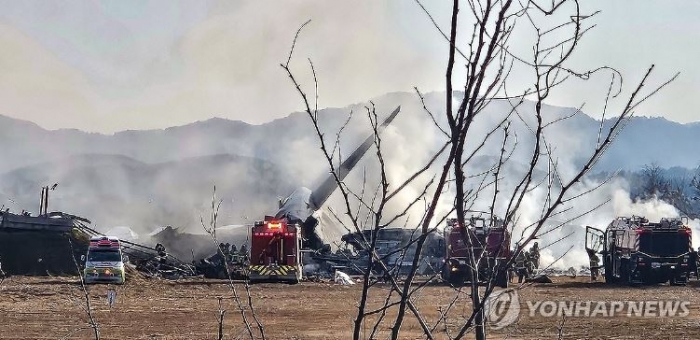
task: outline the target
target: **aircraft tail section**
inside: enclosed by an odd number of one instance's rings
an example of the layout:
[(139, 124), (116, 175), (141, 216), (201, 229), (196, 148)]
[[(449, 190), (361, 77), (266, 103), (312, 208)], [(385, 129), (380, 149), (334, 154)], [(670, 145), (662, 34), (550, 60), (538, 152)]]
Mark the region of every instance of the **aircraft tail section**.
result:
[[(374, 135), (369, 135), (364, 141), (350, 156), (346, 158), (343, 162), (337, 169), (339, 179), (342, 181), (352, 169), (360, 160), (366, 152), (370, 149), (374, 142)], [(318, 210), (330, 196), (337, 187), (337, 182), (331, 173), (312, 193), (309, 202), (313, 210)], [(381, 133), (393, 120), (399, 112), (401, 107), (399, 105), (384, 121), (378, 128), (378, 133)]]

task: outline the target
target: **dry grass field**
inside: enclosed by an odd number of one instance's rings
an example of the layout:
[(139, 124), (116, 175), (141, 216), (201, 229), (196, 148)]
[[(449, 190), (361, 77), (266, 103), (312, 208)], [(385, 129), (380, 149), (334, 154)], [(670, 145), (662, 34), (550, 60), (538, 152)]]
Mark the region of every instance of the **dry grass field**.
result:
[[(89, 292), (103, 339), (217, 339), (218, 297), (223, 296), (226, 313), (224, 327), (225, 339), (246, 338), (247, 334), (241, 322), (241, 315), (232, 300), (229, 287), (223, 281), (187, 280), (178, 282), (150, 279), (135, 279), (122, 286), (116, 286), (117, 301), (111, 310), (107, 303), (107, 285), (89, 286)], [(587, 282), (586, 278), (555, 278), (555, 283), (530, 286), (520, 291), (521, 315), (516, 323), (503, 329), (489, 331), (489, 337), (496, 339), (557, 339), (562, 317), (529, 316), (527, 302), (546, 300), (562, 301), (677, 300), (690, 301), (690, 311), (686, 317), (596, 317), (590, 318), (570, 317), (563, 320), (563, 339), (700, 339), (700, 294), (696, 281), (685, 287), (656, 286), (644, 287), (619, 287)], [(350, 339), (360, 286), (342, 286), (329, 283), (303, 283), (296, 285), (274, 284), (255, 285), (251, 289), (253, 302), (268, 339)], [(85, 303), (80, 286), (75, 278), (11, 277), (0, 286), (0, 339), (89, 339), (93, 337), (84, 308)], [(438, 320), (440, 310), (449, 304), (456, 292), (450, 287), (436, 285), (425, 288), (414, 298), (430, 326)], [(469, 312), (465, 294), (452, 311), (452, 317), (437, 327), (436, 338), (445, 338), (445, 328), (452, 334), (461, 317)], [(424, 339), (414, 318), (409, 314), (403, 327), (402, 339)], [(387, 287), (375, 287), (370, 297), (370, 308), (381, 306), (388, 291)], [(385, 339), (395, 310), (386, 315), (387, 322), (376, 338)], [(365, 329), (363, 337), (368, 338), (372, 329)], [(245, 292), (240, 285), (239, 292)]]

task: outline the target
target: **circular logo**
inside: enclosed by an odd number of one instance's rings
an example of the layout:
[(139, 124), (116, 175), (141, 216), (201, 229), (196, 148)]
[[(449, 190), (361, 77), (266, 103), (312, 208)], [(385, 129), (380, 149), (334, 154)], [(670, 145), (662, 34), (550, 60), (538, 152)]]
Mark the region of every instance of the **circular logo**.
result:
[(497, 292), (493, 292), (486, 300), (484, 306), (484, 312), (487, 320), (493, 329), (501, 329), (514, 323), (518, 318), (520, 311), (520, 305), (517, 290), (504, 290)]

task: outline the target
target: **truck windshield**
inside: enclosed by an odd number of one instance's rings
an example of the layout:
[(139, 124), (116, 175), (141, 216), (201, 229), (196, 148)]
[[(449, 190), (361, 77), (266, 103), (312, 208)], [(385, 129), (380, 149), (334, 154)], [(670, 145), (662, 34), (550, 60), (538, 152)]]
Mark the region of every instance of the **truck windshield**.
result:
[(122, 261), (119, 251), (110, 250), (108, 251), (99, 251), (91, 250), (88, 254), (87, 261), (92, 262), (117, 262)]
[(640, 235), (639, 242), (639, 249), (640, 251), (653, 256), (668, 257), (681, 255), (689, 252), (689, 237), (687, 234), (675, 232), (652, 232)]

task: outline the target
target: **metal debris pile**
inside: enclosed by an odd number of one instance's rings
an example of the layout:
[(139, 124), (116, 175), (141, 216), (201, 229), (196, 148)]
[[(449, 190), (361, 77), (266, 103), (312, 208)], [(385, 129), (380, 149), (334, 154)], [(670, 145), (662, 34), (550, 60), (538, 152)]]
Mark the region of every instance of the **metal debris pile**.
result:
[[(89, 227), (90, 221), (84, 218), (60, 212), (53, 212), (33, 217), (29, 213), (15, 214), (3, 210), (0, 214), (0, 261), (4, 275), (47, 275), (51, 276), (62, 275), (77, 275), (81, 256), (86, 253), (90, 237), (101, 234)], [(178, 278), (197, 275), (195, 267), (178, 259), (163, 250), (159, 251), (151, 247), (122, 240), (123, 250), (131, 266), (148, 276), (160, 276), (166, 278)]]
[(52, 213), (36, 217), (25, 214), (15, 214), (5, 211), (0, 213), (0, 260), (4, 272), (9, 275), (77, 275), (76, 261), (87, 249), (89, 236), (76, 227), (81, 223), (90, 221), (76, 216), (62, 213)]

